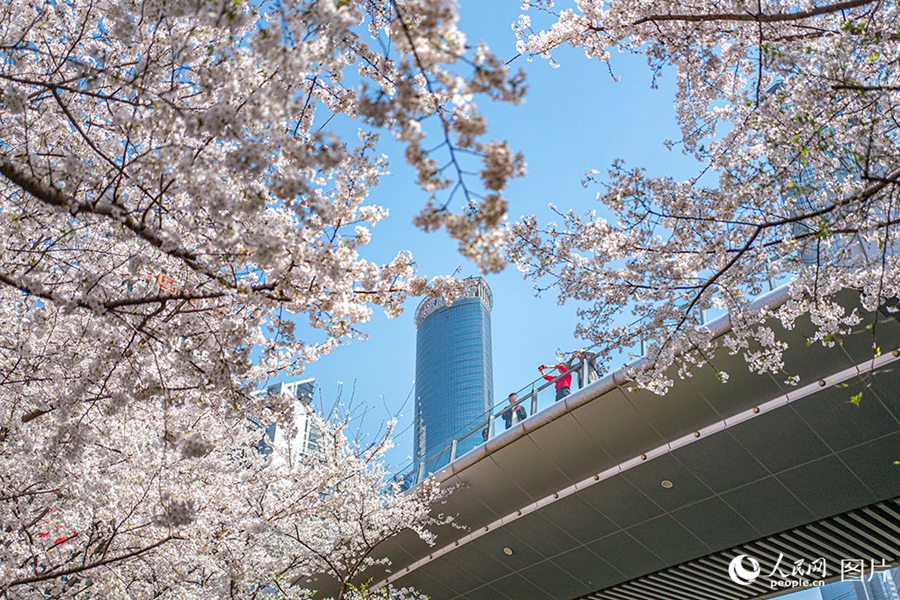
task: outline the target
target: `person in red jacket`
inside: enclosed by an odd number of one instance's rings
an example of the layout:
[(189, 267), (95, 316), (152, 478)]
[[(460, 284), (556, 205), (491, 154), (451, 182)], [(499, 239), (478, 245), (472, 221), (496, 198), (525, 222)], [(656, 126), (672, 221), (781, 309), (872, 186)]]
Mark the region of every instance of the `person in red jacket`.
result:
[(570, 394), (571, 379), (572, 379), (571, 373), (568, 373), (569, 369), (562, 363), (553, 366), (541, 365), (537, 368), (545, 380), (551, 381), (558, 376), (545, 373), (545, 369), (554, 370), (558, 371), (560, 375), (567, 374), (555, 381), (556, 396), (554, 400), (558, 401)]

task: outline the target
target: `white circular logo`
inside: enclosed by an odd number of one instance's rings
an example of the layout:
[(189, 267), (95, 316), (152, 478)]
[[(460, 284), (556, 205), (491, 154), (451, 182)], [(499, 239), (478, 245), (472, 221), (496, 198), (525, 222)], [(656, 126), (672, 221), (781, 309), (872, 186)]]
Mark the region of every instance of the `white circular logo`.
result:
[[(739, 585), (748, 586), (752, 584), (760, 574), (761, 570), (759, 562), (755, 558), (744, 555), (739, 555), (730, 562), (729, 569), (729, 575), (732, 580)], [(750, 569), (745, 569), (743, 562), (745, 558), (750, 563)]]

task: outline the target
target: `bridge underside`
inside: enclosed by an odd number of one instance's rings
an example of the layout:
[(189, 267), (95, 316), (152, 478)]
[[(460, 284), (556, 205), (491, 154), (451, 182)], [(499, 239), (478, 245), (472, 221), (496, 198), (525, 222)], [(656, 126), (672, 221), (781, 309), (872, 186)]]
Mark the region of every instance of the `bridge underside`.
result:
[[(900, 500), (894, 499), (844, 513), (727, 550), (709, 555), (584, 596), (582, 600), (733, 600), (747, 598), (765, 598), (827, 582), (841, 577), (870, 576), (872, 570), (900, 562)], [(747, 585), (739, 585), (723, 574), (728, 573), (730, 562), (740, 555), (756, 558), (760, 566), (760, 576)], [(851, 570), (858, 567), (866, 569), (864, 573)], [(795, 564), (800, 564), (800, 573), (795, 572)]]
[[(842, 559), (900, 561), (900, 467), (893, 464), (900, 459), (900, 357), (900, 323), (871, 313), (856, 333), (832, 348), (805, 345), (810, 325), (779, 333), (789, 339), (786, 372), (800, 376), (799, 386), (786, 385), (782, 378), (749, 374), (740, 357), (718, 356), (715, 368), (730, 372), (730, 382), (722, 385), (708, 367), (677, 383), (665, 398), (600, 382), (574, 393), (565, 401), (525, 421), (453, 463), (438, 474), (445, 486), (458, 486), (439, 511), (454, 515), (467, 529), (439, 528), (437, 545), (429, 547), (407, 531), (380, 546), (379, 554), (392, 560), (390, 570), (373, 574), (376, 582), (413, 587), (439, 600), (477, 599), (708, 600), (760, 597), (776, 593), (764, 577), (752, 586), (737, 586), (728, 577), (728, 564), (739, 553), (757, 558), (767, 574), (781, 552), (787, 562), (825, 558), (832, 578)], [(873, 340), (885, 353), (873, 357)], [(859, 406), (850, 400), (861, 391)]]

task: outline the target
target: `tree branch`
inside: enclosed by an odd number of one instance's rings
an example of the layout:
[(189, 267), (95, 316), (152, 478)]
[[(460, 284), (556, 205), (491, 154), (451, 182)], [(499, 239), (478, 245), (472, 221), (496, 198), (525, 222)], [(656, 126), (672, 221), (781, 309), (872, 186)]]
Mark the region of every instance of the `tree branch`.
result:
[(791, 13), (767, 14), (762, 12), (754, 13), (748, 12), (743, 14), (729, 13), (697, 14), (684, 14), (654, 15), (642, 18), (632, 24), (637, 25), (649, 22), (672, 21), (698, 22), (717, 21), (732, 21), (766, 23), (796, 21), (859, 7), (875, 3), (876, 0), (850, 0), (845, 2), (817, 7), (810, 10)]
[(900, 90), (900, 86), (880, 86), (882, 85), (874, 86), (856, 85), (844, 84), (833, 85), (831, 89), (838, 90), (846, 90), (866, 92), (873, 91), (896, 91)]
[(72, 568), (58, 571), (52, 571), (30, 577), (14, 580), (3, 587), (6, 588), (49, 580), (86, 571), (91, 569), (142, 555), (172, 540), (183, 540), (183, 537), (176, 535), (171, 535), (153, 544), (122, 555), (117, 556)]
[(72, 197), (54, 186), (46, 184), (36, 177), (23, 171), (7, 155), (0, 155), (0, 174), (41, 202), (66, 210), (75, 215), (81, 212), (99, 215), (119, 223), (162, 252), (174, 258), (180, 259), (184, 264), (193, 270), (217, 281), (230, 288), (236, 287), (234, 283), (228, 281), (221, 275), (210, 270), (200, 262), (197, 255), (183, 248), (173, 248), (171, 242), (167, 241), (161, 234), (136, 220), (126, 212), (126, 208), (108, 201), (98, 199), (92, 202), (88, 202)]

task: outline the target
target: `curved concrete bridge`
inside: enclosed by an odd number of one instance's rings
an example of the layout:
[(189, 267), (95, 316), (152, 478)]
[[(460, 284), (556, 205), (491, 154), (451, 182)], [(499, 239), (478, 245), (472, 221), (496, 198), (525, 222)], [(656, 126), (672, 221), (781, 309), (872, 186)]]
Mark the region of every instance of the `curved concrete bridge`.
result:
[[(451, 463), (436, 474), (443, 485), (456, 488), (439, 511), (451, 515), (468, 529), (440, 528), (436, 545), (430, 548), (409, 532), (394, 537), (377, 549), (392, 565), (373, 573), (376, 585), (412, 586), (438, 600), (512, 599), (707, 600), (765, 597), (839, 577), (842, 559), (872, 561), (878, 568), (900, 561), (900, 465), (900, 384), (900, 322), (880, 313), (867, 315), (859, 329), (832, 348), (805, 345), (810, 325), (782, 333), (791, 345), (786, 355), (787, 373), (800, 375), (799, 386), (787, 386), (782, 378), (750, 374), (741, 358), (719, 353), (715, 366), (730, 373), (730, 383), (720, 384), (709, 367), (676, 384), (663, 398), (644, 391), (629, 392), (618, 372), (580, 390)], [(729, 577), (729, 565), (742, 554), (741, 571), (747, 577), (739, 583)], [(801, 560), (826, 570), (806, 573), (793, 567)], [(726, 317), (710, 324), (721, 334), (730, 329)], [(760, 303), (779, 302), (778, 290)], [(858, 406), (849, 400), (860, 391), (864, 393)], [(872, 338), (884, 353), (874, 357)], [(751, 578), (755, 560), (760, 575)]]

